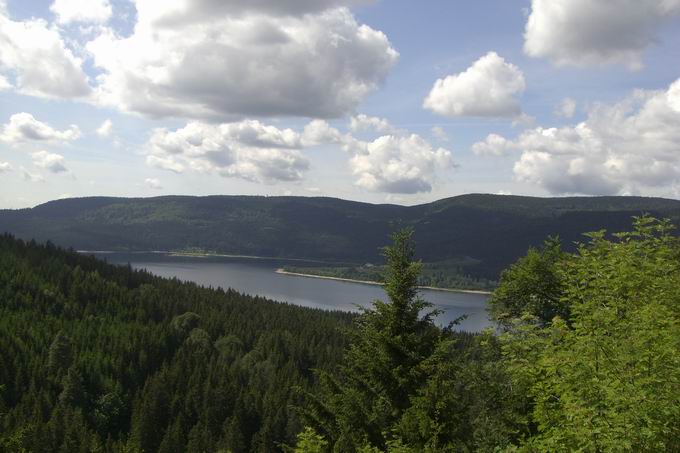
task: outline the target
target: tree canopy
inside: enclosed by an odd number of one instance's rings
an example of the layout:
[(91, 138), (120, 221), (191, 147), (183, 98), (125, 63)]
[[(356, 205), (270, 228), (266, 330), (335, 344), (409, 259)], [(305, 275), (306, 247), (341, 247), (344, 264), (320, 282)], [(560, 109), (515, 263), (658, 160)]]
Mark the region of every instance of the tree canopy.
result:
[(394, 233), (392, 245), (384, 249), (386, 301), (378, 300), (358, 315), (324, 312), (162, 278), (124, 266), (114, 266), (74, 252), (0, 235), (0, 452), (230, 452), (365, 453), (567, 451), (607, 452), (680, 451), (680, 244), (669, 221), (644, 216), (635, 219), (631, 231), (613, 234), (603, 231), (589, 232), (571, 253), (556, 239), (548, 239), (541, 248), (530, 250), (504, 273), (491, 301), (490, 314), (497, 326), (479, 334), (460, 332), (435, 324), (437, 312), (416, 290), (421, 263), (416, 260), (413, 230)]

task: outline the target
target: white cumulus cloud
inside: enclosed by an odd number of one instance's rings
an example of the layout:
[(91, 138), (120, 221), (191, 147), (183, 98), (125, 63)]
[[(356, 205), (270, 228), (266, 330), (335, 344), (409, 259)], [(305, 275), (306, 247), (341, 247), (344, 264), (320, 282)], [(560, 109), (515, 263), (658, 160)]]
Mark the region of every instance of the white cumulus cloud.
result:
[(361, 187), (371, 191), (404, 194), (411, 194), (431, 191), (437, 171), (452, 167), (451, 152), (442, 148), (435, 148), (420, 136), (413, 134), (408, 136), (382, 136), (360, 148), (354, 150), (355, 154), (350, 160), (351, 172), (357, 177), (356, 184)]
[(318, 119), (310, 121), (305, 127), (301, 139), (305, 146), (312, 146), (326, 144), (342, 144), (349, 140), (349, 135), (342, 134), (340, 131), (330, 126), (327, 121)]
[(478, 60), (469, 68), (463, 72), (437, 80), (423, 103), (423, 107), (441, 115), (452, 117), (470, 116), (475, 117), (519, 117), (522, 113), (518, 98), (524, 91), (526, 86), (524, 76), (517, 66), (507, 62), (495, 52), (490, 52)]
[(215, 124), (192, 122), (177, 130), (157, 129), (149, 141), (147, 163), (152, 166), (178, 172), (183, 172), (189, 170), (219, 174), (226, 177), (238, 177), (246, 180), (269, 183), (301, 180), (309, 167), (309, 163), (300, 150), (302, 146), (300, 134), (288, 129), (281, 129), (253, 120), (245, 120), (239, 123)]
[(106, 119), (100, 126), (96, 131), (97, 135), (103, 138), (110, 137), (113, 131), (113, 124), (111, 120), (110, 119)]
[(474, 153), (481, 156), (501, 156), (505, 154), (515, 146), (512, 142), (497, 134), (492, 133), (488, 135), (484, 141), (475, 143), (472, 147)]
[(521, 154), (514, 166), (514, 172), (517, 179), (541, 186), (553, 194), (585, 194), (592, 195), (615, 194), (670, 194), (680, 183), (680, 78), (665, 90), (649, 91), (638, 90), (621, 102), (611, 105), (599, 104), (591, 109), (586, 120), (576, 125), (558, 128), (536, 128), (524, 131), (516, 140), (506, 140), (501, 137), (475, 145), (479, 150), (504, 149), (520, 150)]
[(390, 124), (388, 120), (382, 118), (370, 116), (363, 114), (358, 114), (350, 118), (349, 129), (355, 132), (368, 131), (372, 131), (389, 134), (398, 133), (399, 131)]
[(11, 71), (15, 76), (15, 83), (17, 90), (24, 94), (50, 98), (83, 98), (89, 95), (91, 90), (86, 76), (82, 69), (82, 62), (66, 45), (59, 32), (42, 19), (32, 19), (25, 21), (14, 21), (9, 18), (5, 8), (0, 7), (0, 72)]
[(59, 24), (68, 24), (73, 22), (92, 23), (104, 23), (112, 16), (112, 8), (109, 0), (55, 0), (49, 8), (55, 15)]
[(10, 163), (6, 162), (0, 162), (0, 173), (10, 172), (12, 169), (12, 167)]
[(327, 144), (338, 145), (350, 155), (349, 164), (350, 170), (356, 179), (354, 184), (370, 191), (394, 194), (411, 194), (431, 191), (439, 173), (454, 166), (450, 151), (433, 146), (417, 134), (412, 134), (405, 130), (395, 128), (386, 120), (359, 114), (350, 125), (350, 129), (359, 130), (372, 130), (379, 133), (380, 129), (391, 132), (368, 141), (358, 139), (350, 133), (342, 133), (322, 120), (314, 120), (306, 126), (302, 135), (302, 141), (307, 146), (311, 146)]
[(150, 188), (155, 190), (159, 190), (163, 188), (161, 183), (159, 179), (157, 178), (146, 178), (145, 181), (145, 185)]
[(680, 0), (608, 0), (604, 1), (582, 0), (532, 0), (531, 12), (526, 25), (524, 50), (529, 56), (547, 58), (559, 65), (589, 65), (607, 63), (622, 63), (633, 69), (641, 68), (643, 50), (658, 40), (658, 30), (665, 20), (680, 13)]
[(67, 129), (61, 131), (53, 128), (47, 124), (36, 119), (30, 113), (22, 112), (11, 116), (9, 122), (3, 126), (2, 134), (0, 134), (0, 140), (14, 144), (22, 142), (37, 141), (45, 141), (49, 142), (64, 141), (72, 141), (77, 139), (82, 135), (79, 129), (76, 125), (72, 125)]
[[(336, 2), (257, 1), (252, 3), (243, 1), (174, 1), (160, 9), (153, 0), (135, 0), (139, 18), (132, 35), (122, 38), (109, 30), (104, 32), (86, 46), (101, 74), (97, 77), (96, 98), (100, 104), (156, 117), (168, 116), (231, 121), (250, 116), (295, 116), (320, 118), (339, 117), (351, 111), (371, 92), (381, 85), (398, 56), (383, 33), (358, 23), (350, 11), (344, 7), (323, 9)], [(295, 9), (305, 5), (301, 14), (291, 14)]]
[(51, 153), (47, 151), (42, 150), (31, 154), (32, 159), (35, 166), (45, 169), (53, 173), (59, 173), (68, 171), (65, 165), (65, 160), (63, 156), (55, 153)]

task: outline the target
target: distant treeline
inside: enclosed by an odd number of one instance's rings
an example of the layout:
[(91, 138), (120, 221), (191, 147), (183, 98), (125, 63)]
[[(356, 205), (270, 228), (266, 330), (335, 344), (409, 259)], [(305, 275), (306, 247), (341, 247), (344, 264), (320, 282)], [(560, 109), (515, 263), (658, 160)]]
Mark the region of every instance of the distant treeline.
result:
[[(497, 285), (496, 281), (483, 278), (476, 278), (464, 273), (464, 268), (456, 262), (445, 262), (441, 263), (423, 263), (418, 281), (419, 286), (451, 289), (474, 290), (492, 290)], [(384, 265), (340, 266), (286, 266), (282, 269), (287, 272), (347, 279), (354, 280), (376, 282), (383, 282), (386, 270)]]
[[(458, 275), (470, 276), (475, 279), (498, 280), (500, 272), (524, 254), (530, 246), (539, 246), (548, 235), (560, 236), (566, 250), (573, 251), (573, 242), (582, 240), (582, 232), (603, 229), (620, 231), (628, 227), (631, 216), (646, 213), (680, 222), (680, 201), (655, 198), (631, 197), (581, 197), (547, 198), (470, 194), (414, 206), (378, 205), (321, 197), (210, 196), (206, 197), (172, 196), (149, 198), (127, 198), (97, 197), (57, 200), (29, 209), (0, 211), (0, 232), (8, 232), (26, 240), (51, 241), (56, 244), (81, 250), (142, 251), (193, 250), (228, 254), (303, 259), (357, 265), (383, 262), (380, 254), (391, 232), (406, 227), (413, 227), (418, 246), (416, 258), (428, 263), (444, 262), (456, 257), (468, 257), (460, 262)], [(458, 281), (445, 283), (449, 276), (425, 276), (443, 286), (459, 286)]]

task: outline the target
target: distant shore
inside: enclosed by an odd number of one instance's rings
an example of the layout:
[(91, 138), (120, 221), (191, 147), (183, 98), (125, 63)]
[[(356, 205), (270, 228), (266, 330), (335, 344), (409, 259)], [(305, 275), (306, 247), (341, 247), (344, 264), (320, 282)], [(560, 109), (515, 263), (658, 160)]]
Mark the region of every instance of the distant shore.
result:
[(171, 251), (142, 251), (136, 250), (132, 251), (120, 250), (76, 250), (77, 253), (86, 254), (155, 254), (176, 257), (205, 258), (209, 258), (213, 257), (220, 258), (232, 258), (245, 259), (279, 261), (296, 261), (310, 263), (315, 263), (330, 264), (334, 262), (315, 259), (297, 258), (286, 258), (266, 256), (247, 255), (235, 254), (228, 254), (208, 252)]
[[(278, 268), (275, 272), (279, 274), (294, 276), (331, 280), (356, 283), (383, 286), (383, 283), (377, 281), (353, 279), (347, 278), (300, 273), (287, 271), (282, 268)], [(491, 291), (445, 288), (426, 286), (419, 286), (420, 289), (449, 292), (490, 295)]]
[[(182, 257), (202, 258), (217, 257), (246, 259), (279, 261), (295, 261), (325, 263), (331, 263), (326, 261), (317, 260), (273, 257), (216, 253), (206, 252), (159, 251), (103, 251), (77, 250), (78, 253), (89, 254), (103, 254), (118, 253), (141, 254), (160, 254), (169, 256)], [(286, 271), (284, 268), (277, 268), (274, 273), (285, 275), (312, 278), (331, 280), (363, 284), (382, 286), (384, 284), (377, 281), (353, 279), (347, 278), (302, 273)], [(490, 295), (492, 291), (480, 290), (446, 288), (427, 286), (418, 286), (419, 289), (448, 292)]]

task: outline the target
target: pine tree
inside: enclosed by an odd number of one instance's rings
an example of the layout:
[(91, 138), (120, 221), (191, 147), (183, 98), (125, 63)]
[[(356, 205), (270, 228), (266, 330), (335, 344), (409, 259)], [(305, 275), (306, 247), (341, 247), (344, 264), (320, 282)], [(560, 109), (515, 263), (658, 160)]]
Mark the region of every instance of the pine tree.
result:
[(72, 406), (80, 406), (84, 404), (85, 400), (85, 390), (82, 382), (82, 378), (79, 372), (75, 367), (71, 367), (64, 378), (62, 385), (62, 391), (59, 396), (59, 402), (62, 404)]
[(47, 367), (49, 372), (56, 378), (60, 377), (64, 371), (69, 369), (73, 358), (72, 355), (71, 345), (69, 339), (60, 331), (55, 337), (50, 346), (48, 354), (48, 360)]
[(442, 332), (433, 322), (439, 311), (431, 309), (432, 305), (419, 297), (417, 283), (422, 263), (414, 261), (415, 252), (412, 238), (413, 230), (402, 230), (392, 235), (393, 245), (383, 249), (386, 260), (385, 290), (390, 302), (374, 301), (372, 307), (363, 311), (357, 322), (357, 328), (350, 346), (346, 352), (344, 363), (336, 373), (319, 373), (324, 392), (318, 397), (309, 395), (305, 414), (313, 428), (333, 445), (334, 451), (355, 451), (368, 443), (383, 450), (394, 435), (393, 429), (411, 403), (411, 399), (427, 381), (427, 374), (436, 351), (448, 342)]

